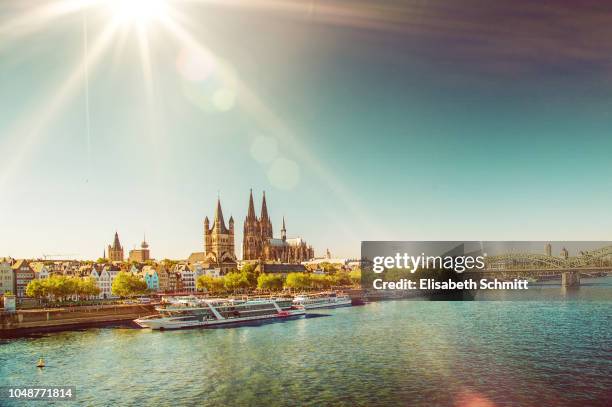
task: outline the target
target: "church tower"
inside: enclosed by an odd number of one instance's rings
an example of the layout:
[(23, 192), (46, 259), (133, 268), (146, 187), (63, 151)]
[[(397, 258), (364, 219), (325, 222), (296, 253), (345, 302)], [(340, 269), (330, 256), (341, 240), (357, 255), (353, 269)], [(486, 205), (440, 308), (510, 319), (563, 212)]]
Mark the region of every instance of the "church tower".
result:
[(259, 227), (259, 223), (255, 213), (253, 197), (251, 189), (249, 199), (248, 212), (244, 222), (243, 237), (243, 260), (256, 260), (260, 258), (261, 250), (261, 243)]
[(119, 239), (118, 234), (116, 231), (114, 238), (113, 245), (108, 245), (108, 257), (109, 261), (123, 261), (124, 254), (123, 249), (121, 245)]
[(218, 198), (213, 224), (211, 229), (208, 218), (204, 219), (205, 249), (205, 254), (207, 258), (215, 262), (234, 261), (236, 258), (234, 244), (234, 221), (232, 216), (229, 220), (229, 229), (226, 227), (220, 202)]

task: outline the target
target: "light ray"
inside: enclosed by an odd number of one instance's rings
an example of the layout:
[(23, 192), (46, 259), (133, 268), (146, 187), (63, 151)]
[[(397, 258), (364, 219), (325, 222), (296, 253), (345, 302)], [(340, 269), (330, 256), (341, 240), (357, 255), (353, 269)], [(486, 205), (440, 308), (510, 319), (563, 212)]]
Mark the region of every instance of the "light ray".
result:
[(91, 67), (95, 65), (107, 47), (116, 29), (116, 24), (109, 24), (94, 42), (87, 55), (68, 76), (51, 99), (45, 101), (34, 111), (28, 110), (27, 114), (16, 122), (7, 133), (6, 141), (0, 146), (0, 151), (12, 151), (6, 161), (0, 162), (0, 189), (4, 188), (5, 184), (27, 156), (31, 148), (40, 144), (45, 134), (45, 129), (60, 112), (77, 90), (78, 86), (83, 80), (83, 72), (86, 66)]
[(83, 32), (84, 54), (83, 64), (84, 76), (85, 107), (86, 117), (86, 126), (87, 148), (87, 179), (90, 179), (91, 167), (91, 122), (90, 117), (89, 88), (89, 54), (87, 17), (87, 13), (84, 11), (83, 22)]
[(17, 17), (13, 17), (8, 21), (3, 21), (0, 25), (0, 49), (5, 46), (13, 42), (17, 39), (48, 27), (48, 23), (54, 20), (82, 10), (95, 5), (101, 0), (63, 0), (48, 2), (44, 5), (36, 4), (29, 7), (29, 11)]
[[(223, 82), (233, 84), (237, 89), (239, 104), (270, 133), (289, 146), (291, 150), (299, 152), (299, 156), (319, 178), (330, 189), (352, 214), (366, 229), (370, 235), (377, 234), (384, 237), (385, 233), (359, 206), (356, 199), (349, 192), (336, 178), (298, 139), (288, 126), (267, 106), (249, 88), (237, 75), (233, 75), (231, 70), (209, 49), (194, 39), (192, 35), (186, 31), (172, 20), (167, 18), (162, 20), (163, 25), (185, 46), (211, 58), (216, 61), (217, 72), (221, 77)], [(355, 236), (356, 232), (350, 232), (349, 236)]]
[(141, 60), (141, 65), (146, 92), (146, 95), (149, 103), (154, 96), (153, 87), (152, 71), (149, 42), (146, 30), (146, 27), (142, 24), (137, 25), (137, 35), (138, 39), (140, 56)]

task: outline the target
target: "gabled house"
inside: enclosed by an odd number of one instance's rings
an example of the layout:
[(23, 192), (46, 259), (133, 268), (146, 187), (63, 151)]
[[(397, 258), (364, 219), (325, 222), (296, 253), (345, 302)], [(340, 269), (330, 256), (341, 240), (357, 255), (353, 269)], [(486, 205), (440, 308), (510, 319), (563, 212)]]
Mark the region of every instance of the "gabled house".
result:
[(12, 265), (12, 269), (15, 275), (15, 293), (18, 298), (26, 297), (26, 288), (30, 281), (34, 279), (35, 275), (34, 270), (30, 266), (30, 262), (24, 259), (22, 259), (17, 261)]
[(35, 278), (40, 279), (45, 279), (49, 277), (50, 273), (50, 268), (42, 262), (32, 262), (31, 265), (32, 269), (33, 269), (35, 274)]
[(196, 292), (195, 277), (195, 272), (189, 265), (184, 263), (181, 263), (174, 266), (174, 272), (180, 276), (179, 281), (180, 279), (177, 289), (181, 291), (192, 292)]
[(142, 269), (140, 274), (146, 283), (149, 290), (155, 291), (159, 291), (160, 287), (159, 282), (159, 277), (156, 270), (154, 266), (144, 266)]
[(9, 261), (4, 261), (4, 259), (0, 259), (0, 295), (4, 295), (6, 292), (15, 293), (15, 274), (12, 269)]

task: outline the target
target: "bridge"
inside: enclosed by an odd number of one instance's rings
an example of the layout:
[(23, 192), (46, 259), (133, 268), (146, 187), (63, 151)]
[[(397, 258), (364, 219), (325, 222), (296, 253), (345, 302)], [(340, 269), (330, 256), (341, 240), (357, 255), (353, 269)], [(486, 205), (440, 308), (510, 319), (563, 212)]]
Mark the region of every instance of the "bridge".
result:
[(485, 275), (504, 278), (531, 277), (541, 279), (556, 277), (562, 277), (562, 285), (567, 286), (580, 285), (580, 276), (600, 276), (612, 272), (612, 246), (606, 246), (595, 250), (579, 252), (579, 256), (569, 256), (565, 250), (563, 256), (554, 256), (546, 254), (530, 253), (508, 253), (485, 257), (485, 269), (474, 273)]

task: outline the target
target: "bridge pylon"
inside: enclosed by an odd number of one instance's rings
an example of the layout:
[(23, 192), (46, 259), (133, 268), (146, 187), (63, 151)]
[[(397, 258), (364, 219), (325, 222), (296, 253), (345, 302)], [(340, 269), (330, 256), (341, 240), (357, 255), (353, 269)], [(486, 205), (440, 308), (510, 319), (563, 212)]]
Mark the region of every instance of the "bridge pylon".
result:
[(580, 284), (580, 272), (578, 271), (569, 271), (567, 272), (563, 272), (562, 275), (562, 286), (565, 287), (579, 286)]

